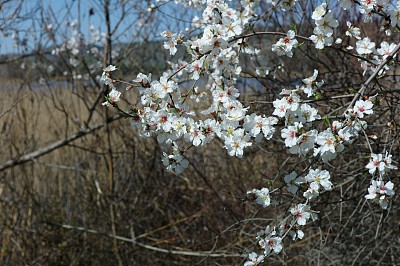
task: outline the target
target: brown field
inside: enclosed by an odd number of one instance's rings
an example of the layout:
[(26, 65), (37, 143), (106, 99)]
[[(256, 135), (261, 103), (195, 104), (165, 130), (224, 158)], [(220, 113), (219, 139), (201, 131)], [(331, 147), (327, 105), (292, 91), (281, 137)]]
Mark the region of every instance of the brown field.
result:
[[(242, 265), (246, 255), (255, 249), (255, 233), (272, 221), (284, 216), (292, 198), (284, 193), (276, 208), (260, 209), (246, 198), (246, 190), (253, 188), (260, 188), (271, 183), (278, 187), (282, 175), (291, 171), (293, 165), (306, 165), (306, 161), (298, 163), (297, 156), (290, 156), (276, 140), (250, 148), (242, 160), (228, 156), (219, 141), (214, 141), (212, 145), (190, 151), (188, 155), (191, 165), (180, 177), (167, 172), (161, 162), (162, 149), (155, 138), (143, 139), (130, 126), (128, 120), (122, 119), (106, 124), (106, 118), (116, 114), (114, 109), (107, 109), (98, 104), (88, 126), (105, 125), (97, 130), (59, 147), (51, 152), (0, 172), (1, 240), (0, 261), (2, 265)], [(319, 261), (333, 266), (359, 259), (359, 252), (374, 258), (389, 240), (387, 234), (395, 235), (398, 229), (387, 226), (376, 229), (381, 213), (363, 215), (364, 209), (379, 209), (365, 206), (362, 194), (341, 203), (328, 204), (335, 199), (363, 190), (369, 182), (361, 172), (364, 168), (346, 156), (335, 161), (331, 169), (337, 169), (335, 179), (338, 189), (323, 195), (320, 203), (315, 206), (320, 212), (320, 220), (309, 225), (304, 239), (293, 244), (285, 240), (285, 252), (268, 260), (271, 265), (313, 265)], [(0, 161), (5, 162), (39, 150), (76, 133), (85, 126), (92, 105), (98, 94), (96, 90), (81, 87), (33, 89), (14, 80), (15, 89), (2, 91), (0, 127), (2, 131)], [(357, 235), (366, 232), (362, 239), (375, 236), (377, 229), (382, 237), (372, 242), (358, 242)], [(396, 213), (385, 219), (386, 226), (395, 223)], [(349, 257), (344, 260), (343, 252)]]
[[(120, 119), (45, 155), (1, 172), (0, 192), (1, 220), (1, 241), (0, 262), (4, 265), (116, 265), (138, 265), (183, 264), (199, 262), (205, 265), (219, 261), (224, 264), (238, 264), (245, 258), (239, 256), (248, 252), (247, 247), (254, 237), (252, 217), (257, 216), (259, 211), (256, 207), (240, 200), (245, 197), (247, 188), (259, 187), (265, 178), (272, 178), (271, 170), (276, 168), (277, 158), (272, 157), (272, 151), (261, 152), (255, 148), (246, 158), (241, 160), (230, 157), (218, 142), (190, 153), (191, 167), (180, 177), (167, 172), (161, 162), (161, 148), (155, 139), (141, 139), (125, 119)], [(77, 132), (82, 127), (89, 113), (86, 104), (94, 98), (97, 93), (79, 88), (55, 88), (32, 90), (26, 85), (15, 89), (2, 92), (0, 127), (2, 131), (0, 161), (4, 162), (38, 150)], [(99, 105), (94, 113), (91, 125), (103, 124), (105, 117), (117, 113), (112, 109), (107, 109)], [(234, 257), (210, 257), (202, 255), (201, 251), (213, 251), (217, 254), (228, 253)], [(182, 255), (180, 251), (198, 253), (198, 257)], [(125, 237), (125, 241), (110, 237), (110, 235)], [(136, 237), (137, 243), (125, 242)], [(178, 254), (168, 254), (172, 250)], [(269, 162), (265, 166), (266, 156)]]
[[(396, 165), (400, 160), (400, 72), (398, 68), (400, 55), (387, 57), (390, 70), (381, 75), (370, 70), (365, 73), (360, 60), (373, 64), (378, 60), (371, 55), (347, 49), (348, 44), (357, 49), (357, 40), (345, 35), (348, 20), (361, 29), (361, 37), (370, 37), (378, 48), (382, 40), (398, 43), (398, 26), (389, 37), (382, 32), (390, 25), (390, 15), (378, 6), (371, 13), (376, 19), (364, 26), (362, 14), (341, 12), (337, 1), (326, 1), (340, 22), (332, 37), (343, 40), (321, 51), (307, 38), (315, 32), (316, 21), (311, 16), (315, 6), (324, 1), (274, 1), (283, 4), (298, 2), (288, 14), (262, 1), (254, 8), (255, 14), (239, 36), (232, 37), (229, 43), (239, 48), (241, 72), (236, 84), (241, 92), (240, 100), (254, 113), (270, 115), (273, 111), (272, 103), (283, 89), (296, 89), (316, 68), (319, 72), (317, 80), (325, 82), (307, 102), (318, 110), (323, 117), (312, 126), (320, 132), (330, 127), (330, 122), (342, 120), (346, 110), (358, 96), (366, 98), (375, 95), (373, 114), (365, 118), (368, 126), (337, 158), (327, 163), (310, 153), (302, 157), (290, 154), (280, 135), (282, 119), (273, 138), (250, 146), (241, 160), (228, 155), (221, 141), (216, 139), (209, 145), (190, 149), (184, 154), (191, 164), (182, 175), (176, 175), (167, 171), (160, 160), (167, 145), (158, 143), (156, 135), (143, 140), (115, 108), (106, 108), (101, 105), (108, 88), (98, 82), (102, 68), (112, 64), (119, 68), (110, 77), (130, 82), (139, 73), (152, 73), (155, 81), (165, 70), (175, 68), (166, 62), (178, 63), (180, 70), (169, 77), (179, 80), (180, 88), (194, 85), (181, 60), (190, 61), (207, 57), (215, 52), (188, 51), (186, 40), (202, 36), (203, 29), (194, 29), (191, 22), (194, 15), (202, 17), (201, 12), (172, 5), (174, 1), (24, 1), (0, 1), (0, 30), (2, 36), (21, 46), (12, 53), (0, 57), (0, 265), (20, 266), (53, 265), (243, 265), (250, 251), (261, 252), (255, 235), (267, 226), (278, 227), (294, 217), (289, 210), (294, 204), (305, 203), (303, 193), (309, 187), (301, 186), (297, 194), (291, 195), (282, 178), (294, 170), (301, 176), (311, 168), (322, 168), (330, 172), (334, 190), (321, 193), (317, 199), (307, 202), (318, 215), (317, 221), (308, 221), (304, 228), (304, 238), (293, 242), (289, 234), (283, 241), (283, 251), (265, 259), (264, 265), (312, 266), (339, 265), (400, 265), (400, 170), (395, 170), (384, 176), (384, 180), (394, 182), (395, 195), (391, 196), (388, 209), (384, 210), (377, 203), (364, 199), (371, 180), (379, 178), (377, 174), (371, 176), (365, 167), (372, 153), (390, 152)], [(294, 29), (299, 42), (292, 57), (279, 56), (270, 49), (289, 29)], [(246, 191), (253, 189), (270, 188), (273, 202), (268, 208), (259, 207)], [(183, 35), (179, 38), (178, 52), (174, 55), (162, 48), (166, 39), (159, 34), (167, 29), (177, 33), (181, 30)], [(128, 92), (117, 82), (118, 89), (125, 92), (119, 106), (126, 111), (139, 102), (135, 88)], [(204, 64), (204, 76), (195, 85), (201, 88), (214, 67), (212, 61)], [(247, 46), (259, 49), (261, 53), (243, 54)], [(236, 9), (247, 1), (226, 1)], [(232, 78), (228, 70), (219, 74), (226, 80)], [(50, 2), (64, 3), (61, 10)], [(218, 8), (212, 8), (213, 15), (222, 14)], [(93, 23), (95, 31), (85, 36)], [(85, 83), (73, 78), (81, 74)], [(200, 108), (188, 98), (188, 105)], [(229, 60), (230, 66), (236, 65), (234, 57)]]
[[(399, 191), (399, 170), (391, 172), (387, 179), (395, 183), (395, 192), (388, 209), (384, 210), (364, 198), (372, 177), (365, 168), (371, 153), (366, 140), (370, 141), (371, 149), (377, 153), (390, 149), (394, 160), (400, 159), (400, 106), (398, 56), (393, 62), (393, 71), (373, 81), (365, 91), (365, 96), (379, 94), (373, 113), (368, 119), (367, 133), (346, 146), (345, 152), (329, 163), (323, 164), (311, 155), (305, 158), (291, 155), (283, 143), (278, 129), (271, 141), (265, 141), (246, 150), (242, 160), (229, 156), (218, 139), (209, 145), (189, 150), (185, 155), (190, 162), (189, 168), (179, 176), (167, 171), (161, 161), (165, 145), (157, 143), (156, 136), (144, 139), (131, 127), (128, 119), (117, 118), (118, 110), (101, 106), (106, 89), (93, 84), (94, 77), (101, 73), (101, 67), (84, 70), (82, 64), (75, 69), (65, 60), (73, 56), (67, 52), (56, 60), (39, 53), (25, 59), (0, 62), (0, 146), (0, 265), (243, 265), (249, 252), (259, 251), (255, 233), (269, 225), (277, 226), (286, 216), (293, 203), (305, 203), (301, 193), (293, 197), (283, 185), (282, 177), (294, 170), (300, 173), (309, 167), (322, 167), (331, 172), (334, 190), (324, 193), (310, 206), (318, 212), (319, 219), (304, 226), (305, 237), (293, 243), (289, 236), (285, 239), (283, 252), (266, 259), (265, 265), (398, 265), (400, 260)], [(294, 83), (312, 74), (313, 69), (320, 70), (318, 80), (325, 80), (320, 99), (309, 98), (309, 102), (332, 120), (339, 120), (357, 91), (368, 77), (363, 75), (357, 59), (334, 49), (323, 52), (302, 44), (291, 59), (275, 56), (269, 46), (278, 40), (278, 36), (251, 39), (255, 46), (265, 50), (257, 60), (241, 57), (242, 75), (248, 78), (254, 76), (256, 66), (274, 66), (269, 76), (244, 82), (241, 99), (254, 113), (272, 114), (272, 102), (283, 88), (293, 89)], [(128, 81), (138, 73), (153, 73), (153, 80), (165, 70), (169, 52), (161, 49), (162, 41), (149, 42), (145, 31), (142, 44), (133, 40), (119, 56), (117, 77)], [(281, 188), (274, 193), (275, 204), (263, 210), (245, 194), (250, 188)], [(61, 76), (72, 79), (72, 71), (89, 74), (92, 83), (51, 81)], [(124, 93), (122, 110), (138, 102), (137, 95), (134, 90)], [(87, 64), (95, 60), (84, 53), (80, 55), (81, 63)], [(322, 118), (315, 126), (322, 131), (328, 127)], [(302, 29), (309, 36), (314, 26), (306, 24)], [(49, 65), (56, 65), (56, 73), (50, 74), (45, 71)], [(276, 24), (261, 31), (282, 31)], [(159, 31), (153, 24), (148, 24), (148, 31)], [(27, 64), (26, 71), (18, 68), (22, 61)], [(44, 77), (49, 83), (39, 84), (40, 77)], [(98, 60), (112, 62), (101, 54)], [(111, 47), (104, 47), (104, 55), (111, 51)], [(288, 67), (285, 71), (278, 69), (282, 65)], [(120, 1), (133, 3), (142, 1)]]

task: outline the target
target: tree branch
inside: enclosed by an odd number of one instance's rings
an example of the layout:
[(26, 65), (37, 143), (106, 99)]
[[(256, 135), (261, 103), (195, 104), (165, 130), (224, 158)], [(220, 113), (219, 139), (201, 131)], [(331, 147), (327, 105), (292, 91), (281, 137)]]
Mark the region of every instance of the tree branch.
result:
[(163, 253), (178, 255), (188, 256), (205, 257), (247, 257), (247, 254), (231, 253), (214, 253), (210, 251), (190, 251), (174, 250), (161, 248), (137, 242), (136, 238), (129, 238), (108, 233), (103, 233), (96, 230), (82, 227), (78, 227), (70, 225), (64, 224), (60, 224), (47, 221), (44, 221), (47, 225), (64, 228), (65, 229), (80, 231), (98, 235), (106, 236), (107, 237), (126, 242), (128, 242), (141, 247), (147, 249)]
[(100, 129), (106, 125), (110, 123), (120, 119), (124, 117), (123, 115), (119, 114), (114, 116), (113, 116), (106, 120), (106, 123), (97, 125), (91, 128), (82, 128), (78, 131), (72, 134), (61, 140), (55, 142), (45, 147), (39, 149), (35, 151), (24, 155), (16, 159), (12, 159), (7, 161), (0, 165), (0, 171), (2, 171), (15, 166), (20, 165), (49, 153), (59, 148), (64, 146), (73, 141)]

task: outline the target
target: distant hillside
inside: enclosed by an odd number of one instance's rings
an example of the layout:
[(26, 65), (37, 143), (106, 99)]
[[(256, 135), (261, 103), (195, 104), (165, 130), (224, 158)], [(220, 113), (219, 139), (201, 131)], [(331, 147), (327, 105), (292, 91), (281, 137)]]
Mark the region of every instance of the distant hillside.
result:
[[(82, 50), (78, 56), (78, 60), (87, 62), (74, 68), (67, 63), (69, 59), (74, 56), (67, 53), (63, 53), (59, 55), (52, 55), (53, 48), (47, 48), (44, 50), (21, 55), (16, 54), (4, 55), (0, 56), (0, 77), (5, 78), (28, 78), (36, 80), (43, 76), (43, 73), (47, 72), (46, 77), (58, 79), (66, 77), (62, 74), (66, 71), (69, 72), (73, 71), (80, 74), (86, 74), (87, 70), (85, 66), (97, 62), (102, 62), (103, 58), (96, 58), (88, 54), (86, 50)], [(166, 60), (171, 60), (169, 53), (162, 47), (163, 43), (160, 41), (151, 41), (147, 42), (124, 44), (114, 44), (113, 49), (117, 54), (112, 64), (118, 65), (120, 72), (125, 77), (130, 76), (138, 72), (159, 74), (167, 68)], [(100, 55), (103, 55), (104, 47), (97, 46)], [(102, 64), (99, 63), (99, 67), (98, 72), (101, 72)], [(51, 73), (47, 70), (51, 65), (53, 69)]]

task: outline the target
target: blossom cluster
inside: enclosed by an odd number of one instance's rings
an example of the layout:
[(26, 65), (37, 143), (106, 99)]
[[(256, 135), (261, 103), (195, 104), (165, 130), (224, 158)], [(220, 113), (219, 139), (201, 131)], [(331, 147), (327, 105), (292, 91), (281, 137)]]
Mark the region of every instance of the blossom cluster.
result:
[(322, 49), (326, 46), (331, 46), (333, 42), (333, 38), (332, 36), (335, 28), (339, 26), (339, 24), (332, 13), (327, 7), (327, 3), (324, 3), (314, 9), (316, 10), (313, 13), (311, 18), (315, 21), (316, 26), (313, 32), (314, 34), (310, 36), (310, 41), (314, 42), (316, 49)]
[(279, 39), (279, 41), (275, 44), (272, 45), (272, 51), (275, 52), (280, 56), (285, 55), (289, 57), (292, 57), (293, 55), (293, 48), (295, 48), (298, 43), (298, 42), (295, 38), (295, 33), (293, 30), (289, 30), (286, 37), (284, 38)]
[(315, 169), (310, 169), (306, 176), (302, 176), (298, 175), (295, 171), (284, 177), (284, 180), (288, 188), (288, 191), (295, 195), (302, 185), (305, 189), (303, 195), (305, 199), (310, 200), (318, 196), (321, 188), (322, 188), (326, 191), (332, 190), (333, 183), (330, 180), (330, 174), (327, 170)]
[[(68, 39), (55, 47), (51, 52), (54, 55), (61, 55), (68, 54), (68, 62), (69, 68), (72, 73), (72, 78), (76, 80), (89, 80), (90, 78), (89, 74), (81, 75), (79, 72), (79, 68), (83, 66), (83, 58), (88, 56), (93, 59), (85, 63), (85, 67), (89, 70), (88, 73), (96, 73), (99, 68), (103, 65), (101, 60), (103, 56), (102, 51), (97, 47), (102, 45), (105, 41), (105, 34), (96, 29), (93, 25), (90, 24), (88, 38), (86, 38), (79, 28), (79, 24), (77, 20), (67, 21), (66, 33), (68, 35)], [(49, 24), (46, 31), (51, 39), (54, 39), (55, 34), (55, 30), (51, 24)], [(112, 60), (118, 56), (119, 50), (117, 46), (111, 53)], [(68, 70), (63, 73), (66, 76), (71, 74)]]
[[(328, 191), (332, 190), (333, 186), (332, 182), (330, 180), (330, 175), (327, 170), (315, 169), (310, 169), (307, 175), (303, 176), (299, 175), (294, 171), (284, 177), (284, 181), (286, 184), (288, 191), (295, 195), (300, 189), (303, 191), (304, 203), (294, 204), (290, 209), (290, 215), (287, 217), (280, 223), (278, 232), (274, 229), (272, 230), (268, 227), (257, 234), (258, 242), (261, 249), (263, 249), (263, 258), (273, 253), (279, 253), (282, 249), (282, 241), (287, 235), (291, 236), (292, 240), (301, 239), (305, 236), (302, 227), (310, 220), (314, 221), (318, 218), (316, 212), (311, 209), (309, 202), (319, 196), (321, 189)], [(265, 208), (271, 205), (271, 194), (277, 190), (271, 191), (267, 188), (263, 188), (259, 190), (257, 188), (247, 192), (249, 194), (253, 194), (257, 203)]]
[[(360, 131), (366, 127), (365, 121), (361, 120), (366, 115), (372, 114), (372, 109), (373, 103), (369, 100), (359, 100), (355, 102), (354, 108), (348, 110), (346, 124), (338, 120), (331, 122), (331, 126), (321, 132), (312, 128), (312, 122), (322, 119), (317, 110), (306, 103), (302, 103), (298, 93), (299, 89), (293, 90), (284, 90), (281, 92), (282, 98), (274, 101), (273, 104), (275, 108), (274, 115), (285, 119), (285, 126), (281, 131), (281, 136), (285, 141), (285, 145), (289, 148), (291, 153), (301, 156), (305, 156), (312, 150), (315, 157), (321, 157), (325, 163), (337, 157), (337, 153), (344, 151), (344, 142), (351, 142), (352, 138), (357, 137)], [(313, 76), (303, 80), (304, 85), (300, 87), (301, 91), (307, 93), (307, 96), (312, 96), (317, 88), (324, 83), (315, 81), (318, 72), (315, 70)]]
[(368, 193), (365, 197), (366, 199), (375, 201), (380, 204), (383, 209), (387, 209), (390, 199), (395, 193), (393, 189), (394, 185), (390, 180), (385, 183), (384, 179), (388, 171), (397, 169), (397, 167), (392, 164), (392, 155), (386, 153), (384, 157), (382, 154), (376, 154), (372, 153), (370, 158), (370, 162), (366, 166), (370, 174), (374, 177), (377, 171), (378, 175), (377, 179), (371, 179), (371, 184), (368, 189)]
[(317, 219), (317, 215), (315, 211), (312, 210), (308, 204), (294, 204), (290, 209), (290, 214), (281, 224), (277, 231), (276, 227), (267, 226), (265, 229), (258, 232), (257, 235), (258, 244), (263, 251), (261, 255), (251, 253), (249, 256), (250, 261), (247, 261), (245, 265), (258, 265), (254, 262), (260, 262), (264, 260), (264, 258), (273, 254), (277, 254), (281, 252), (283, 248), (283, 241), (286, 236), (290, 236), (292, 240), (301, 239), (305, 236), (302, 227), (309, 221), (313, 221)]
[[(200, 35), (192, 37), (165, 30), (161, 35), (168, 40), (162, 45), (174, 56), (181, 47), (186, 50), (190, 59), (174, 64), (157, 79), (152, 80), (152, 75), (140, 73), (131, 83), (140, 92), (140, 103), (125, 114), (130, 115), (132, 126), (138, 129), (142, 137), (156, 136), (159, 142), (171, 147), (172, 153), (164, 152), (162, 160), (167, 169), (178, 174), (183, 172), (190, 164), (183, 154), (192, 147), (204, 146), (218, 138), (229, 155), (241, 158), (247, 148), (262, 141), (280, 138), (290, 153), (313, 162), (299, 175), (295, 170), (283, 177), (283, 186), (279, 188), (269, 187), (247, 191), (261, 207), (268, 208), (274, 200), (270, 197), (277, 191), (286, 188), (296, 199), (288, 211), (287, 216), (274, 227), (269, 226), (257, 234), (257, 241), (263, 254), (251, 253), (245, 265), (258, 265), (271, 255), (282, 252), (284, 237), (291, 236), (292, 240), (302, 239), (305, 234), (302, 229), (309, 222), (318, 218), (311, 205), (321, 194), (334, 189), (330, 172), (321, 166), (331, 161), (367, 129), (367, 119), (374, 114), (374, 104), (377, 96), (363, 97), (361, 88), (342, 116), (323, 117), (309, 99), (317, 98), (317, 94), (326, 84), (316, 68), (310, 76), (303, 77), (300, 84), (283, 88), (272, 103), (274, 109), (271, 115), (254, 113), (239, 100), (238, 78), (242, 73), (240, 57), (244, 54), (251, 57), (258, 54), (260, 50), (250, 45), (246, 40), (252, 36), (247, 30), (257, 15), (254, 10), (259, 1), (242, 0), (239, 8), (235, 9), (223, 0), (198, 0), (194, 1), (180, 1), (185, 5), (191, 5), (198, 8), (205, 7), (200, 18), (196, 17), (193, 22), (202, 30)], [(382, 42), (379, 49), (368, 37), (361, 38), (360, 30), (348, 21), (345, 34), (334, 42), (335, 31), (340, 24), (327, 3), (321, 3), (313, 12), (311, 17), (315, 24), (312, 37), (302, 37), (320, 50), (336, 44), (338, 49), (346, 48), (348, 53), (352, 48), (349, 42), (355, 42), (356, 48), (355, 54), (365, 72), (378, 72), (381, 76), (388, 67), (379, 70), (377, 66), (395, 57), (396, 45)], [(390, 180), (385, 183), (386, 171), (396, 168), (389, 153), (384, 155), (372, 153), (371, 160), (366, 167), (373, 178), (365, 198), (379, 202), (384, 209), (388, 207), (390, 197), (394, 195), (394, 185)], [(387, 13), (396, 16), (400, 13), (399, 4), (394, 7), (384, 0), (374, 1), (361, 1), (339, 0), (341, 6), (345, 11), (356, 5), (366, 21), (370, 18), (372, 11), (380, 12), (379, 4), (386, 7)], [(271, 50), (279, 56), (293, 57), (295, 48), (299, 46), (297, 32), (292, 29), (277, 35), (284, 36), (271, 46)], [(111, 77), (117, 67), (109, 66), (103, 70), (101, 81), (112, 89), (103, 105), (118, 107), (118, 102), (121, 94), (115, 86), (116, 80)], [(268, 4), (283, 11), (294, 7), (298, 1), (276, 1), (268, 0)], [(204, 109), (191, 108), (187, 100), (189, 96), (198, 103), (209, 101)], [(190, 90), (181, 86), (179, 81), (184, 74), (194, 84)], [(195, 85), (202, 80), (206, 85), (200, 88)], [(392, 26), (400, 23), (393, 18)]]

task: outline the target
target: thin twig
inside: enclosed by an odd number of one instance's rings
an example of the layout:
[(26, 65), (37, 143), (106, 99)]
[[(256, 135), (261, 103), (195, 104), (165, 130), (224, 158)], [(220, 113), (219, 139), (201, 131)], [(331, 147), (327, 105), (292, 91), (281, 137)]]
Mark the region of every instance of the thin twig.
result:
[(96, 230), (87, 228), (74, 226), (65, 224), (60, 224), (48, 221), (44, 221), (45, 224), (52, 226), (60, 227), (66, 229), (80, 231), (98, 235), (106, 236), (118, 240), (126, 242), (132, 243), (143, 248), (163, 253), (179, 255), (187, 256), (204, 257), (204, 256), (209, 257), (247, 257), (247, 254), (229, 253), (222, 253), (224, 252), (215, 253), (208, 251), (188, 251), (176, 250), (160, 248), (153, 246), (141, 243), (136, 240), (136, 238), (129, 238), (108, 233), (103, 233)]
[(400, 47), (400, 43), (397, 44), (397, 45), (387, 58), (382, 61), (381, 63), (374, 72), (367, 80), (357, 92), (354, 97), (347, 109), (346, 109), (344, 113), (348, 113), (347, 112), (354, 104), (357, 99), (362, 96), (365, 90), (369, 85), (376, 77), (379, 73), (382, 68), (390, 61), (392, 60), (395, 54), (399, 51)]
[(73, 141), (98, 130), (105, 126), (107, 124), (120, 119), (125, 116), (118, 114), (109, 118), (104, 124), (100, 124), (90, 128), (83, 128), (76, 132), (68, 136), (61, 140), (59, 140), (45, 147), (39, 149), (33, 152), (23, 155), (18, 158), (9, 160), (1, 164), (0, 165), (0, 171), (19, 165), (23, 164), (29, 161), (31, 161), (51, 152), (68, 144)]

